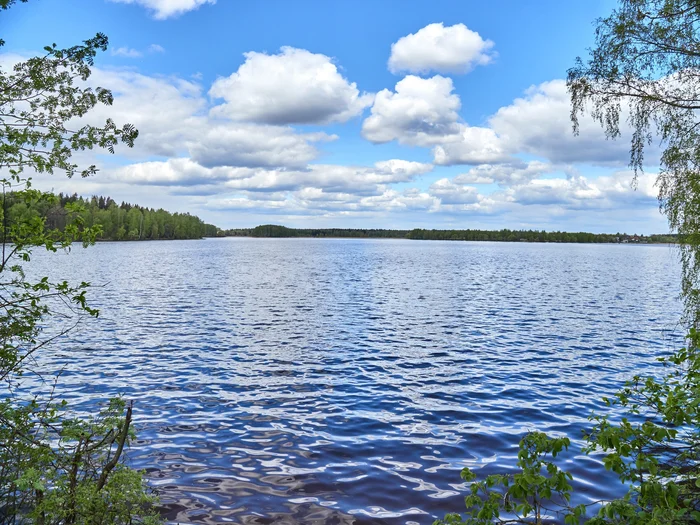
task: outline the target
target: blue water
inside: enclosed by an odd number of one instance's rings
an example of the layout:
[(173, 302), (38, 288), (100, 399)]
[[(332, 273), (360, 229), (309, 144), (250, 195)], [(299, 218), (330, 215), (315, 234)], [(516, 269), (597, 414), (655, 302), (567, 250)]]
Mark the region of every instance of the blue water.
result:
[[(375, 240), (237, 239), (103, 244), (65, 254), (36, 254), (31, 272), (93, 282), (90, 302), (102, 310), (99, 319), (86, 321), (40, 357), (48, 372), (61, 372), (61, 393), (79, 410), (118, 393), (136, 401), (135, 420), (139, 436), (128, 455), (160, 491), (167, 518), (179, 523), (430, 523), (447, 512), (463, 510), (464, 487), (458, 473), (466, 465), (483, 475), (513, 467), (518, 439), (531, 428), (569, 435), (577, 446), (591, 410), (605, 410), (600, 400), (633, 374), (654, 370), (654, 357), (673, 349), (680, 339), (677, 254), (667, 246), (572, 245)], [(572, 453), (564, 458), (574, 475), (580, 502), (620, 492), (615, 480), (605, 473), (599, 458)]]

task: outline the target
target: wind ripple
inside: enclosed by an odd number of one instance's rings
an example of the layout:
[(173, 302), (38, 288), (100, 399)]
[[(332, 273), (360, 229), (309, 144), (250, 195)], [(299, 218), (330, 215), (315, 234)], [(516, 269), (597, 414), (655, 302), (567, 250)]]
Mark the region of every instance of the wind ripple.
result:
[[(606, 410), (600, 400), (633, 374), (654, 371), (656, 357), (679, 343), (678, 264), (669, 247), (426, 242), (393, 240), (221, 239), (217, 240), (101, 244), (67, 254), (36, 254), (31, 271), (99, 285), (90, 294), (92, 304), (102, 309), (100, 318), (86, 323), (40, 357), (45, 370), (60, 374), (61, 393), (76, 410), (87, 410), (117, 393), (135, 400), (139, 440), (130, 448), (129, 458), (160, 491), (167, 518), (178, 523), (408, 523), (429, 523), (446, 512), (462, 511), (464, 489), (458, 471), (466, 465), (486, 474), (513, 468), (519, 438), (533, 428), (570, 436), (578, 445), (591, 410)], [(574, 450), (564, 458), (575, 477), (579, 501), (598, 499), (621, 491), (596, 457), (584, 457)]]

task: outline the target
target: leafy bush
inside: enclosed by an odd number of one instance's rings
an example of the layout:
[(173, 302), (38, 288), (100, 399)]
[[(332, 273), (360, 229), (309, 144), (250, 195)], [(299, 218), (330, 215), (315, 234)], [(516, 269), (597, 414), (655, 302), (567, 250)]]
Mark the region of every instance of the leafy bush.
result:
[[(57, 401), (58, 391), (45, 395), (26, 387), (27, 375), (40, 380), (34, 359), (38, 352), (73, 327), (82, 317), (99, 315), (86, 301), (87, 282), (72, 285), (65, 281), (53, 282), (48, 276), (32, 282), (22, 267), (31, 260), (32, 249), (56, 250), (69, 248), (72, 242), (93, 243), (101, 229), (84, 225), (79, 202), (66, 207), (66, 212), (73, 216), (64, 229), (47, 230), (45, 217), (32, 210), (55, 206), (57, 197), (32, 189), (29, 179), (20, 178), (24, 169), (48, 173), (60, 170), (70, 176), (77, 172), (87, 176), (97, 172), (94, 165), (81, 170), (71, 161), (72, 152), (99, 147), (112, 151), (119, 142), (131, 146), (138, 133), (130, 124), (119, 128), (109, 119), (102, 128), (87, 125), (73, 131), (65, 125), (84, 115), (98, 103), (112, 104), (112, 95), (107, 89), (83, 87), (97, 52), (106, 50), (107, 38), (100, 34), (80, 45), (63, 50), (49, 45), (44, 56), (17, 63), (9, 73), (0, 69), (0, 171), (10, 175), (0, 181), (1, 198), (0, 221), (0, 523), (73, 524), (116, 525), (159, 521), (153, 507), (156, 500), (144, 484), (141, 473), (125, 467), (123, 453), (133, 435), (132, 406), (114, 398), (102, 412), (90, 418), (70, 416), (64, 402)], [(21, 204), (25, 213), (9, 214), (10, 196), (13, 204)], [(48, 336), (41, 327), (49, 325), (58, 332)], [(0, 0), (0, 8), (6, 9), (16, 2)]]
[[(453, 513), (437, 524), (543, 523), (561, 516), (568, 525), (587, 524), (663, 525), (700, 523), (700, 333), (691, 329), (687, 339), (687, 346), (667, 357), (659, 359), (667, 372), (661, 378), (635, 376), (611, 399), (605, 399), (606, 403), (627, 415), (616, 422), (606, 415), (592, 415), (593, 429), (585, 435), (587, 443), (584, 453), (602, 453), (605, 467), (616, 474), (628, 490), (624, 497), (589, 505), (598, 507), (597, 516), (587, 516), (587, 506), (568, 506), (572, 491), (570, 474), (560, 469), (553, 461), (559, 452), (570, 445), (568, 438), (550, 438), (542, 433), (530, 433), (521, 440), (517, 466), (522, 470), (515, 475), (492, 475), (472, 484), (465, 500), (468, 511), (465, 519)], [(474, 481), (477, 475), (465, 468), (461, 476), (467, 481)]]
[[(11, 222), (3, 212), (4, 238), (13, 240), (12, 244), (1, 242), (0, 275), (0, 379), (2, 386), (0, 393), (0, 523), (31, 522), (44, 525), (57, 524), (100, 524), (155, 523), (159, 518), (153, 510), (156, 499), (145, 486), (141, 473), (128, 468), (123, 463), (123, 451), (133, 436), (132, 407), (120, 399), (113, 399), (98, 415), (88, 418), (69, 416), (65, 402), (55, 401), (56, 390), (45, 396), (28, 394), (22, 384), (28, 375), (35, 376), (34, 357), (37, 352), (72, 328), (84, 316), (97, 316), (98, 312), (87, 304), (86, 293), (89, 284), (84, 282), (74, 287), (65, 281), (54, 283), (45, 277), (33, 282), (27, 279), (21, 264), (31, 261), (32, 249), (39, 247), (51, 251), (68, 248), (73, 241), (92, 243), (98, 230), (85, 227), (80, 217), (80, 209), (75, 208), (76, 219), (62, 231), (47, 231), (42, 217), (33, 217)], [(32, 204), (51, 202), (57, 197), (25, 187), (12, 195)], [(58, 335), (44, 337), (42, 327), (49, 318), (57, 328)], [(4, 180), (2, 188), (12, 184)], [(16, 178), (14, 184), (25, 184)]]
[(455, 525), (462, 524), (477, 525), (497, 522), (506, 523), (532, 523), (541, 524), (546, 517), (568, 508), (572, 488), (570, 484), (572, 477), (570, 473), (560, 470), (552, 460), (563, 450), (570, 446), (569, 438), (549, 438), (546, 434), (539, 432), (530, 432), (520, 441), (517, 466), (521, 469), (518, 473), (489, 475), (482, 481), (476, 482), (477, 475), (468, 468), (463, 469), (461, 475), (465, 481), (472, 482), (469, 495), (464, 499), (469, 512), (465, 520), (458, 514), (447, 515), (443, 521), (437, 521), (436, 524)]

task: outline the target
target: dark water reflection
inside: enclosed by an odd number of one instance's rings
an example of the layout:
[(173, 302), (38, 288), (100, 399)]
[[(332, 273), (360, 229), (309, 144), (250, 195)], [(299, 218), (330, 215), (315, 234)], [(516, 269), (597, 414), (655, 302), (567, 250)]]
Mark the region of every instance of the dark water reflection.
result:
[[(558, 245), (351, 240), (221, 240), (104, 244), (70, 253), (35, 258), (36, 270), (103, 285), (92, 291), (93, 303), (102, 309), (100, 319), (86, 324), (43, 357), (50, 370), (64, 369), (61, 383), (74, 405), (87, 406), (118, 392), (134, 400), (140, 440), (129, 453), (133, 464), (147, 470), (152, 483), (160, 489), (169, 519), (183, 523), (431, 523), (435, 517), (464, 508), (459, 470), (466, 465), (488, 474), (513, 467), (516, 444), (525, 431), (537, 428), (579, 439), (591, 410), (603, 408), (599, 400), (632, 374), (652, 369), (654, 358), (678, 341), (677, 267), (674, 252), (667, 246)], [(582, 500), (600, 498), (620, 489), (595, 459), (571, 455), (567, 458)]]

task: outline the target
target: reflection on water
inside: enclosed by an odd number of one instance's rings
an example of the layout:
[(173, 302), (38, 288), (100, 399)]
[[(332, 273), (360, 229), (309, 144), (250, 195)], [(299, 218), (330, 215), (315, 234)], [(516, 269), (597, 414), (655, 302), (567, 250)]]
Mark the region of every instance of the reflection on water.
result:
[[(529, 428), (564, 433), (578, 441), (592, 409), (604, 409), (599, 400), (632, 374), (652, 369), (654, 357), (678, 342), (677, 263), (669, 247), (426, 242), (387, 240), (223, 239), (217, 240), (102, 244), (70, 253), (35, 257), (33, 271), (93, 282), (92, 300), (102, 314), (43, 355), (47, 369), (63, 370), (61, 383), (74, 406), (85, 407), (117, 392), (137, 401), (135, 416), (140, 439), (130, 450), (130, 460), (160, 489), (168, 519), (182, 523), (431, 523), (436, 516), (463, 509), (463, 490), (458, 470), (467, 465), (484, 474), (513, 468), (517, 441)], [(572, 455), (567, 456), (581, 499), (599, 499), (619, 489), (597, 459)]]

